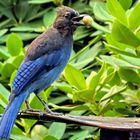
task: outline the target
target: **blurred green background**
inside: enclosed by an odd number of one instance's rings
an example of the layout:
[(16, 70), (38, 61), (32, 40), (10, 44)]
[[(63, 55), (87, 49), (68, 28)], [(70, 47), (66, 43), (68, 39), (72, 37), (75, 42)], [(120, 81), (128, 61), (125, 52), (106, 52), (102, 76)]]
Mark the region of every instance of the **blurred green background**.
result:
[[(53, 111), (62, 112), (72, 115), (90, 115), (101, 116), (140, 117), (140, 13), (140, 0), (0, 0), (0, 113), (2, 114), (8, 102), (12, 82), (15, 75), (20, 64), (24, 58), (26, 50), (33, 39), (51, 26), (56, 16), (57, 6), (65, 5), (73, 8), (81, 13), (89, 14), (94, 20), (91, 27), (79, 27), (74, 34), (74, 48), (69, 63), (58, 80), (53, 83), (50, 87), (42, 92), (41, 95)], [(11, 137), (16, 140), (86, 140), (99, 140), (100, 131), (98, 128), (61, 123), (51, 122), (42, 122), (33, 120), (21, 119), (16, 121), (16, 124), (13, 129)], [(29, 98), (29, 102), (32, 108), (36, 108), (44, 111), (43, 107), (33, 93)], [(23, 104), (22, 109), (25, 109), (25, 104)]]

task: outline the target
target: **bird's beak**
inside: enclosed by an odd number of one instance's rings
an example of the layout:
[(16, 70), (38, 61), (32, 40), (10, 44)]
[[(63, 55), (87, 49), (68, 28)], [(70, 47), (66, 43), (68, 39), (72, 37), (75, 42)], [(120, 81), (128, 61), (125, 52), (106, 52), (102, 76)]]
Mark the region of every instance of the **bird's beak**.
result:
[(84, 26), (85, 24), (81, 21), (84, 17), (86, 15), (79, 15), (73, 18), (72, 19), (73, 24), (79, 26)]

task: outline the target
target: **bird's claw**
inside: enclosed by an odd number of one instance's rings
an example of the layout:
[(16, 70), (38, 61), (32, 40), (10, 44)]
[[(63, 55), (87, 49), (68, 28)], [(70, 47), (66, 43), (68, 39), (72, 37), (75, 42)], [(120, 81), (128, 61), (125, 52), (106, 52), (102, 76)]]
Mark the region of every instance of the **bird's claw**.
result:
[(33, 112), (42, 112), (40, 110), (29, 108), (31, 109), (24, 109), (20, 111), (20, 113)]

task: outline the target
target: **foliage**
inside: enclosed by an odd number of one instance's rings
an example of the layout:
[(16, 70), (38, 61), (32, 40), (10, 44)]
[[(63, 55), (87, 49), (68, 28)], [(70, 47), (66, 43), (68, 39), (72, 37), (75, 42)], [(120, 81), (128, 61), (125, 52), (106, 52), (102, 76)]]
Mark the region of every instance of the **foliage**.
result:
[[(140, 8), (140, 1), (128, 0), (126, 2), (123, 0), (109, 0), (105, 1), (91, 0), (68, 1), (62, 0), (10, 0), (4, 1), (0, 0), (0, 69), (0, 112), (2, 113), (8, 102), (8, 98), (13, 79), (19, 66), (24, 58), (26, 49), (32, 40), (38, 35), (49, 27), (51, 26), (56, 16), (56, 10), (58, 6), (62, 4), (67, 5), (77, 10), (81, 13), (86, 13), (92, 16), (94, 20), (91, 27), (81, 27), (74, 33), (74, 49), (69, 62), (61, 76), (52, 86), (42, 92), (41, 95), (48, 103), (50, 107), (54, 110), (74, 115), (121, 116), (125, 116), (129, 117), (138, 116), (140, 112), (140, 88), (140, 20), (140, 16), (139, 12)], [(20, 139), (31, 140), (29, 139), (51, 140), (68, 139), (73, 140), (98, 139), (99, 131), (97, 128), (81, 126), (69, 125), (62, 123), (43, 123), (31, 120), (18, 120), (13, 129), (11, 138), (18, 140)], [(32, 93), (29, 99), (31, 107), (43, 110), (43, 107), (34, 95)], [(21, 106), (23, 110), (25, 105)]]

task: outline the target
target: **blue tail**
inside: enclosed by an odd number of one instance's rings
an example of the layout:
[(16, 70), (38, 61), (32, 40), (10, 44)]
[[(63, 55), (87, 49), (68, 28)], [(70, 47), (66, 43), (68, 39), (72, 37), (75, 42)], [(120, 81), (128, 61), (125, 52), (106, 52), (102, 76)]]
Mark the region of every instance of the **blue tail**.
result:
[(8, 140), (10, 135), (10, 133), (14, 124), (18, 113), (22, 104), (26, 99), (28, 96), (28, 94), (22, 93), (21, 94), (17, 96), (8, 104), (7, 108), (6, 108), (1, 120), (0, 121), (0, 140), (5, 139), (3, 140)]

